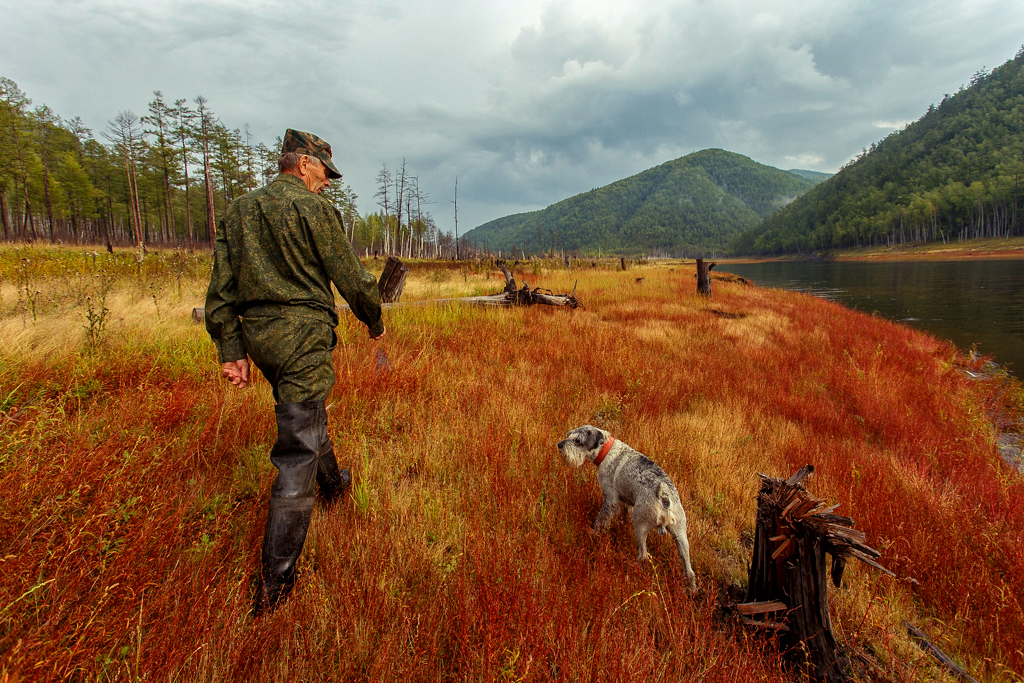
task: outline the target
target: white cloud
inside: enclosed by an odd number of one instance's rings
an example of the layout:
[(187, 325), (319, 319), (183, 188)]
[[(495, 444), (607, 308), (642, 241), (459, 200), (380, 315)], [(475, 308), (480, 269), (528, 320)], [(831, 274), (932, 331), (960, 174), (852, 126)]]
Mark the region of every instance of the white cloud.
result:
[(875, 121), (873, 124), (875, 128), (886, 130), (897, 130), (901, 129), (908, 124), (912, 122), (908, 120), (906, 121)]

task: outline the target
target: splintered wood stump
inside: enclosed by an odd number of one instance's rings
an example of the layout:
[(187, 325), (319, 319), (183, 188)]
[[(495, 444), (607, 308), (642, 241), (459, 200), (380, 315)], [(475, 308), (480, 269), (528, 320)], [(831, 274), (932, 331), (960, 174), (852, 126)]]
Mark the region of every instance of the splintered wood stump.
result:
[(409, 270), (399, 259), (393, 256), (388, 256), (384, 269), (378, 282), (378, 287), (382, 303), (394, 303), (400, 300)]
[(747, 617), (744, 623), (780, 630), (805, 652), (815, 680), (831, 683), (849, 681), (848, 664), (833, 634), (828, 608), (826, 569), (826, 554), (832, 556), (831, 578), (836, 588), (840, 585), (847, 558), (854, 557), (891, 575), (889, 571), (874, 562), (881, 554), (865, 544), (865, 533), (853, 529), (853, 519), (832, 514), (838, 505), (831, 506), (809, 494), (804, 485), (815, 469), (807, 464), (786, 481), (759, 474), (762, 484), (758, 497), (757, 519), (752, 562), (749, 571), (749, 585), (745, 603), (738, 606), (740, 614), (751, 615), (771, 612), (772, 622), (761, 622)]

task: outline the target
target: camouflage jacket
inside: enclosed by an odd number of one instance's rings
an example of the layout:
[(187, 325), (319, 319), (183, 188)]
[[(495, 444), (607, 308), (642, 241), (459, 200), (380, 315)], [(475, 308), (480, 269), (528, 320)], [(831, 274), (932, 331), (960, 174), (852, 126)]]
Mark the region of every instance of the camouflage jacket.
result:
[(206, 328), (217, 346), (221, 363), (246, 358), (238, 315), (298, 315), (317, 318), (336, 326), (338, 322), (331, 281), (346, 300), (355, 316), (369, 327), (372, 335), (379, 335), (383, 330), (380, 300), (375, 278), (364, 269), (349, 243), (338, 212), (328, 200), (309, 191), (301, 179), (282, 173), (271, 183), (233, 201), (216, 229), (214, 263), (205, 306)]

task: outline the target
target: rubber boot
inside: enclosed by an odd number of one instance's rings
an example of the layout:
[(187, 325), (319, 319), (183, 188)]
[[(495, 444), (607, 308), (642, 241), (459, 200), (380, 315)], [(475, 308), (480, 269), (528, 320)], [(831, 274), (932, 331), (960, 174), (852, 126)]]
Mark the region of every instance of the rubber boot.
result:
[(329, 438), (322, 446), (318, 462), (317, 481), (320, 493), (326, 506), (331, 507), (337, 500), (341, 499), (351, 486), (351, 476), (348, 469), (339, 469), (331, 442)]
[(316, 478), (319, 490), (326, 506), (330, 507), (347, 492), (351, 484), (351, 475), (347, 469), (339, 469), (335, 455), (332, 442), (327, 431), (327, 414), (323, 402), (321, 402), (319, 417), (322, 423), (322, 438), (319, 451), (317, 474)]
[(263, 546), (260, 588), (256, 598), (255, 611), (257, 615), (273, 612), (290, 593), (295, 581), (295, 564), (303, 547), (309, 524), (314, 501), (320, 449), (324, 432), (321, 425), (320, 412), (323, 408), (322, 400), (275, 405), (278, 430), (277, 439), (271, 451), (271, 461), (279, 471), (272, 486)]

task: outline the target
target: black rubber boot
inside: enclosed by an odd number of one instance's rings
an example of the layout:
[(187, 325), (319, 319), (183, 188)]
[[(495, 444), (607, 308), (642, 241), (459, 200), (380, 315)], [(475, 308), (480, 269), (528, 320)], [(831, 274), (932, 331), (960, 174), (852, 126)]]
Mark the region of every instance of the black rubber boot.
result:
[(332, 443), (328, 440), (323, 446), (318, 460), (317, 483), (325, 505), (329, 507), (344, 496), (351, 485), (351, 476), (348, 469), (339, 469), (334, 452)]
[(316, 479), (320, 493), (326, 506), (330, 507), (346, 493), (351, 484), (351, 475), (347, 469), (339, 469), (331, 440), (327, 432), (327, 414), (323, 402), (320, 403), (320, 418), (322, 422), (322, 439), (319, 451), (317, 474)]
[(255, 614), (271, 613), (290, 594), (295, 580), (295, 564), (303, 547), (313, 508), (321, 443), (325, 432), (321, 423), (320, 414), (323, 409), (323, 401), (309, 401), (300, 403), (280, 404), (275, 407), (278, 429), (277, 439), (271, 451), (271, 461), (279, 471), (272, 487), (262, 553), (261, 582), (256, 598)]

